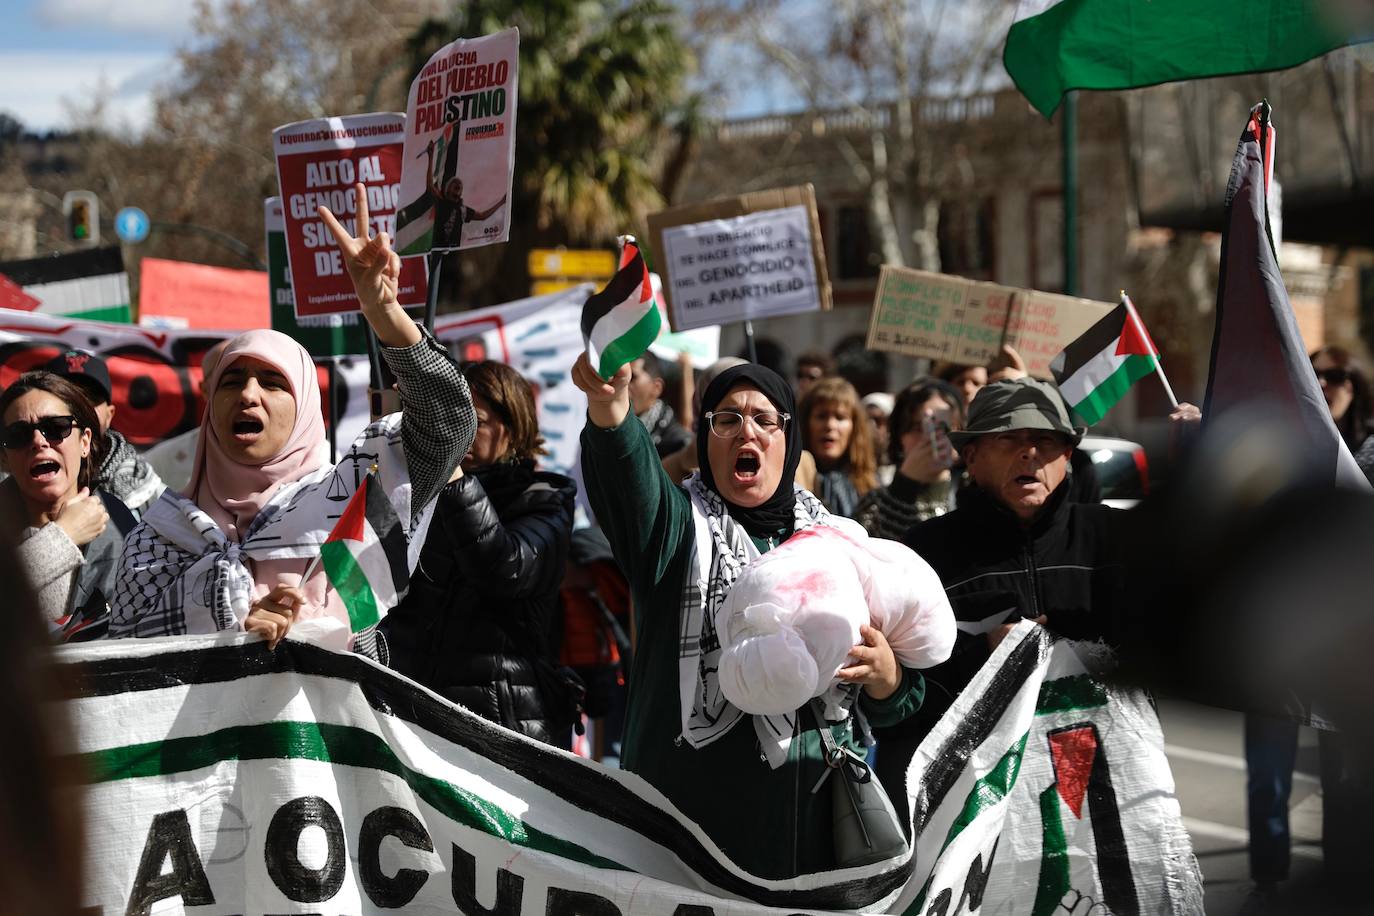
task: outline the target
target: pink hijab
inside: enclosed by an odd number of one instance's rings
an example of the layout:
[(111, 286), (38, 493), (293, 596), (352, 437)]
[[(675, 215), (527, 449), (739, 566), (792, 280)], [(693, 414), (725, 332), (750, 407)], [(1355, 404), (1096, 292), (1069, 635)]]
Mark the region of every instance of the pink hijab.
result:
[(319, 446), (326, 436), (321, 410), (320, 391), (315, 367), (309, 353), (291, 338), (277, 331), (263, 329), (245, 332), (229, 341), (215, 364), (209, 370), (207, 397), (211, 402), (225, 371), (241, 357), (251, 357), (271, 366), (286, 378), (296, 402), (296, 418), (289, 438), (282, 450), (258, 466), (241, 464), (231, 459), (218, 439), (212, 423), (212, 407), (208, 404), (201, 424), (190, 483), (185, 493), (220, 526), (230, 541), (238, 541), (279, 486), (302, 478), (320, 467)]

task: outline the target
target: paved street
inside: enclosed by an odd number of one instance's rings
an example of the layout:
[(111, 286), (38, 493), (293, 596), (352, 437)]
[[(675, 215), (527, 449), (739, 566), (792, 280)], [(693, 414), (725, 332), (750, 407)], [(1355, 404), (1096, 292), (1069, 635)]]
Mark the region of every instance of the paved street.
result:
[[(1204, 875), (1208, 916), (1232, 916), (1239, 912), (1251, 887), (1248, 868), (1242, 719), (1241, 714), (1173, 700), (1161, 700), (1159, 706), (1168, 755), (1172, 765), (1182, 812)], [(1321, 871), (1320, 827), (1321, 815), (1316, 737), (1313, 731), (1302, 729), (1290, 824), (1294, 840), (1291, 883), (1309, 887), (1319, 883)], [(1325, 913), (1326, 908), (1293, 908), (1293, 912)]]

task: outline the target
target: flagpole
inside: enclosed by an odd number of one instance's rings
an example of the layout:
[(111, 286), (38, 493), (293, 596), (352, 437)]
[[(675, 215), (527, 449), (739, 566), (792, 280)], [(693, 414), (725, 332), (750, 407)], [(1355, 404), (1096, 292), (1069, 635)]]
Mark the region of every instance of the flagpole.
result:
[[(1153, 345), (1153, 341), (1145, 330), (1143, 323), (1140, 319), (1130, 297), (1122, 289), (1121, 294), (1121, 302), (1127, 307), (1128, 320), (1134, 323), (1137, 332), (1143, 340), (1148, 341)], [(1179, 403), (1163, 369), (1161, 357), (1156, 348), (1155, 371), (1161, 382), (1172, 408), (1177, 410)]]

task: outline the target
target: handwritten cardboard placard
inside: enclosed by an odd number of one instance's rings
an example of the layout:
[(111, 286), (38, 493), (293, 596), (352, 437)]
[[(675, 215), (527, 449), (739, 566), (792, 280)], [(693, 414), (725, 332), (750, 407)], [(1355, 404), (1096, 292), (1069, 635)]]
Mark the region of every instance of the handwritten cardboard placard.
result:
[(884, 265), (881, 271), (869, 328), (869, 348), (967, 365), (986, 365), (998, 354), (1003, 343), (1018, 349), (1031, 375), (1049, 379), (1049, 362), (1055, 355), (1113, 307), (1107, 303), (977, 281), (942, 274)]

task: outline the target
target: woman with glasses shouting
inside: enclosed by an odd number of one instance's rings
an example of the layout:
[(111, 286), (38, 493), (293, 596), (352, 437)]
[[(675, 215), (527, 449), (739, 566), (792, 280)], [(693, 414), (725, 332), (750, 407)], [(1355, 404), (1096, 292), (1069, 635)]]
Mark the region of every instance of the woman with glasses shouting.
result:
[(61, 640), (97, 639), (108, 631), (109, 603), (124, 536), (135, 526), (133, 516), (117, 498), (93, 488), (93, 468), (100, 468), (106, 445), (95, 410), (75, 385), (49, 372), (39, 371), (23, 374), (0, 395), (0, 464), (10, 476), (0, 484), (0, 511), (5, 529), (19, 544), (19, 555), (51, 630)]
[[(630, 412), (628, 365), (607, 381), (596, 375), (584, 353), (573, 367), (573, 380), (588, 396), (588, 421), (581, 436), (583, 477), (589, 500), (631, 585), (637, 634), (621, 763), (656, 786), (734, 862), (758, 877), (778, 879), (835, 868), (833, 792), (844, 792), (837, 778), (822, 779), (827, 770), (819, 725), (806, 707), (783, 716), (748, 715), (723, 697), (718, 677), (722, 649), (715, 618), (744, 566), (803, 529), (834, 524), (829, 513), (811, 493), (793, 483), (802, 450), (791, 386), (773, 371), (748, 363), (724, 369), (704, 390), (695, 431), (699, 470), (679, 486), (663, 469), (647, 432)], [(885, 638), (875, 627), (863, 626), (862, 641), (835, 676), (858, 697), (829, 728), (836, 741), (863, 757), (851, 726), (855, 707), (873, 724), (895, 724), (918, 708), (924, 691), (920, 674), (899, 666)]]

